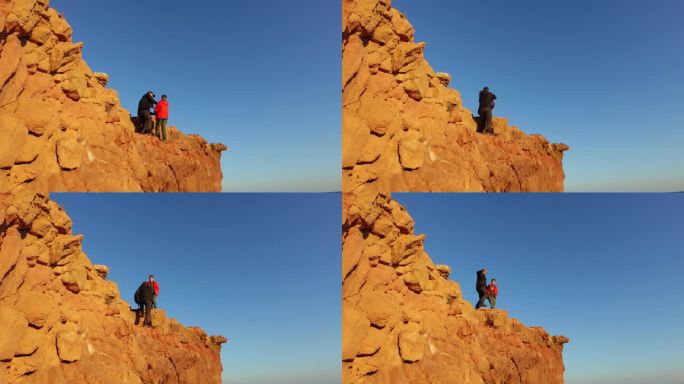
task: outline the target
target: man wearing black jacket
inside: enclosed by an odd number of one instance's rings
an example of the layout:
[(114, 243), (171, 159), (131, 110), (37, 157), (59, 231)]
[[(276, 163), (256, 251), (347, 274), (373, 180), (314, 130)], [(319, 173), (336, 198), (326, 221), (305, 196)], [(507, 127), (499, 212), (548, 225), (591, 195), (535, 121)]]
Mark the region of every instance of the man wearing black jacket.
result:
[(153, 287), (149, 285), (147, 281), (144, 281), (140, 286), (135, 293), (134, 298), (139, 307), (136, 313), (135, 325), (138, 325), (140, 318), (144, 315), (144, 320), (143, 325), (150, 327), (152, 326), (151, 319), (151, 310), (153, 305), (154, 293)]
[(487, 269), (483, 269), (477, 272), (477, 276), (476, 289), (479, 296), (479, 300), (475, 308), (477, 309), (481, 307), (485, 306), (485, 301), (488, 296), (487, 293), (487, 281), (486, 277)]
[(141, 133), (147, 134), (152, 132), (152, 117), (150, 111), (157, 103), (154, 97), (154, 93), (152, 91), (149, 91), (145, 94), (144, 94), (139, 102), (138, 109), (138, 117), (140, 121), (141, 127)]
[(493, 117), (492, 112), (494, 108), (495, 104), (494, 100), (497, 98), (495, 94), (491, 93), (488, 87), (484, 87), (479, 96), (479, 107), (478, 111), (479, 117), (478, 126), (478, 132), (485, 133), (493, 133), (493, 129), (492, 122)]

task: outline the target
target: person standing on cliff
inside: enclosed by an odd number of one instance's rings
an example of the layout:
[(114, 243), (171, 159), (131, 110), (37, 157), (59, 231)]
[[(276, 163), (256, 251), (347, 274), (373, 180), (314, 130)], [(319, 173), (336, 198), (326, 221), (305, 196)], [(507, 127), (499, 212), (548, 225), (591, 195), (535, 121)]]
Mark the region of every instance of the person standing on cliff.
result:
[(166, 95), (162, 95), (161, 99), (158, 103), (155, 108), (156, 123), (155, 128), (155, 134), (161, 141), (166, 142), (167, 140), (167, 133), (168, 111), (168, 107), (169, 107)]
[(477, 271), (477, 275), (476, 288), (479, 296), (479, 300), (475, 308), (478, 309), (481, 307), (485, 306), (485, 301), (487, 298), (487, 282), (486, 273), (488, 272), (486, 268), (481, 270)]
[(493, 134), (493, 128), (492, 124), (493, 114), (493, 110), (495, 106), (496, 95), (490, 92), (489, 87), (484, 87), (479, 96), (479, 104), (478, 113), (480, 117), (478, 121), (478, 131), (485, 134), (489, 133)]
[(140, 306), (136, 312), (135, 325), (139, 325), (140, 318), (144, 316), (144, 320), (143, 325), (150, 327), (152, 326), (151, 317), (151, 312), (154, 296), (154, 291), (152, 287), (149, 283), (149, 281), (144, 281), (139, 287), (136, 291), (134, 296), (135, 302)]
[(152, 117), (150, 111), (157, 103), (154, 93), (152, 91), (148, 91), (148, 92), (144, 94), (139, 102), (138, 109), (138, 117), (140, 121), (141, 127), (141, 133), (148, 134), (152, 132)]
[(487, 288), (487, 298), (490, 304), (490, 309), (495, 309), (496, 305), (496, 301), (498, 294), (498, 287), (496, 283), (496, 279), (491, 279), (489, 286)]
[(152, 287), (154, 295), (153, 294), (152, 304), (152, 308), (157, 308), (157, 297), (159, 294), (160, 289), (158, 283), (155, 279), (153, 275), (150, 275), (148, 280), (148, 284)]

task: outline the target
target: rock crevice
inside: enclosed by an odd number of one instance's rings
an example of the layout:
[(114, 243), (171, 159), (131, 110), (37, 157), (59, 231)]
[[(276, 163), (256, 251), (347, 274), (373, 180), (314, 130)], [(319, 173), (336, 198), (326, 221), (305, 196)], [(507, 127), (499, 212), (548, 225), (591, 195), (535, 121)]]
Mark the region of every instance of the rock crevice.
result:
[[(93, 72), (81, 56), (83, 43), (73, 43), (71, 28), (62, 15), (50, 7), (47, 0), (7, 0), (0, 4), (0, 132), (4, 140), (0, 141), (0, 192), (7, 192), (19, 187), (28, 187), (44, 193), (84, 191), (107, 192), (220, 191), (222, 176), (220, 165), (221, 152), (227, 149), (224, 144), (209, 144), (199, 135), (186, 135), (174, 128), (170, 129), (170, 142), (161, 144), (156, 138), (136, 134), (130, 113), (122, 108), (116, 91), (106, 87), (110, 77), (103, 73)], [(170, 166), (177, 170), (175, 174), (170, 171)]]

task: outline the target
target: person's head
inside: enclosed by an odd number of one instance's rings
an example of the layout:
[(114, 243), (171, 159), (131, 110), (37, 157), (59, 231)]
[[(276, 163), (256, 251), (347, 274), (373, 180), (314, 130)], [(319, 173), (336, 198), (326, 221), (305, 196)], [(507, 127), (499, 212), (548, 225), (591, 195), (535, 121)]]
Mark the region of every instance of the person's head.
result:
[(149, 275), (149, 281), (152, 282), (154, 281), (154, 276), (153, 275)]
[(162, 95), (161, 98), (163, 100), (167, 100), (167, 95)]
[(483, 274), (487, 274), (488, 270), (485, 268), (483, 268), (482, 271)]
[(488, 92), (489, 91), (489, 87), (487, 86), (486, 85), (483, 89), (483, 91)]
[(496, 279), (491, 279), (490, 282), (492, 285), (496, 285)]

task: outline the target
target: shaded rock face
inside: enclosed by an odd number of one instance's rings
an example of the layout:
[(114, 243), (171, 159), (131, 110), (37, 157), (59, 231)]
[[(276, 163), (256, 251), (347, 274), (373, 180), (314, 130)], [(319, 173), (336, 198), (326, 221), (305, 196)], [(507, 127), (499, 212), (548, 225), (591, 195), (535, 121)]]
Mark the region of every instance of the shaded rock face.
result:
[(478, 383), (543, 384), (563, 383), (564, 366), (562, 359), (563, 344), (569, 341), (565, 336), (551, 336), (541, 327), (527, 327), (501, 310), (475, 310), (472, 304), (464, 300), (458, 283), (447, 279), (452, 268), (442, 265), (435, 265), (422, 247), (426, 236), (414, 234), (414, 222), (405, 208), (387, 196), (365, 187), (352, 194), (343, 194), (343, 354), (343, 384), (391, 383), (396, 384)]
[(81, 249), (82, 236), (73, 235), (71, 219), (57, 204), (43, 196), (25, 190), (12, 194), (0, 194), (0, 383), (56, 384), (77, 383), (111, 384), (132, 383), (221, 383), (220, 345), (227, 340), (220, 336), (207, 336), (200, 328), (186, 328), (160, 310), (153, 311), (154, 330), (134, 325), (135, 315), (121, 298), (116, 284), (106, 278), (109, 269), (105, 266), (92, 264)]
[(108, 76), (102, 73), (94, 73), (81, 57), (82, 43), (73, 43), (71, 27), (60, 14), (49, 6), (47, 0), (7, 0), (0, 4), (0, 145), (0, 192), (10, 191), (19, 186), (28, 186), (34, 190), (44, 192), (95, 191), (220, 191), (222, 176), (220, 166), (221, 152), (227, 148), (222, 144), (208, 144), (201, 136), (184, 134), (172, 128), (169, 143), (162, 143), (154, 137), (135, 134), (129, 112), (122, 108), (116, 91), (106, 87)]
[(343, 66), (342, 71), (343, 93), (343, 188), (348, 192), (364, 184), (376, 184), (375, 189), (390, 192), (433, 191), (562, 191), (564, 187), (563, 154), (569, 147), (564, 144), (551, 144), (541, 135), (527, 135), (501, 118), (494, 119), (494, 135), (483, 135), (476, 132), (477, 124), (471, 112), (463, 106), (459, 92), (448, 86), (452, 76), (434, 72), (423, 56), (425, 44), (414, 42), (414, 29), (403, 14), (391, 7), (391, 0), (343, 0)]

